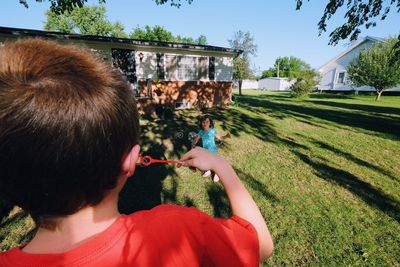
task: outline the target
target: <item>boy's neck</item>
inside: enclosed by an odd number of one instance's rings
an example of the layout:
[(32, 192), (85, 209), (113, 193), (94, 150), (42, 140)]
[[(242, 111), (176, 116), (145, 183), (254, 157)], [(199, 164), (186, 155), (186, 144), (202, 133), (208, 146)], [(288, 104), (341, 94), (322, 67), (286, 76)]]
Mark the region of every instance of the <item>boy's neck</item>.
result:
[(58, 219), (56, 230), (50, 230), (39, 227), (38, 231), (32, 241), (23, 248), (24, 252), (35, 254), (62, 253), (70, 250), (89, 240), (106, 229), (117, 220), (120, 216), (117, 205), (119, 195), (112, 192), (96, 206), (92, 206), (86, 207), (71, 215)]

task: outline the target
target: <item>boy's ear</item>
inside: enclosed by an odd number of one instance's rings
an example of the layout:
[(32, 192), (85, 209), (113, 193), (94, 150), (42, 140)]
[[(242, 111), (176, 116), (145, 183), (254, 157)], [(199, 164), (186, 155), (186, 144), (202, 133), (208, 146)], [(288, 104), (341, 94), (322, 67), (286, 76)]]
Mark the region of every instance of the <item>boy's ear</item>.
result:
[(122, 163), (121, 170), (121, 175), (124, 176), (128, 177), (133, 175), (135, 170), (137, 160), (139, 156), (140, 148), (141, 147), (137, 144), (138, 145), (133, 146), (126, 156), (123, 159), (121, 165)]

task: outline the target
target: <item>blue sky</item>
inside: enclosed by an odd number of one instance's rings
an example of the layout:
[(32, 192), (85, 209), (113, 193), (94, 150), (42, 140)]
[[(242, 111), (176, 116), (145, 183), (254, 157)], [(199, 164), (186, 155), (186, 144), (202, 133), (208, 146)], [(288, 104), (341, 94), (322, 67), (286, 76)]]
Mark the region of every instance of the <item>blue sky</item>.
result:
[[(280, 56), (295, 56), (305, 61), (316, 68), (325, 63), (345, 49), (349, 41), (341, 41), (337, 46), (329, 46), (329, 32), (318, 35), (317, 23), (322, 15), (326, 1), (314, 0), (304, 2), (301, 11), (295, 11), (295, 0), (277, 0), (273, 1), (259, 0), (249, 0), (245, 1), (233, 0), (194, 0), (190, 6), (183, 0), (182, 6), (178, 9), (168, 5), (158, 6), (151, 0), (106, 0), (107, 18), (112, 22), (119, 21), (125, 26), (125, 32), (130, 33), (135, 26), (156, 25), (161, 25), (174, 34), (184, 36), (196, 38), (202, 34), (206, 36), (209, 45), (229, 47), (228, 40), (232, 38), (234, 33), (239, 30), (248, 31), (253, 35), (258, 48), (257, 57), (252, 58), (253, 64), (261, 71), (273, 66), (275, 59)], [(17, 0), (10, 0), (1, 2), (0, 26), (34, 29), (43, 29), (43, 24), (46, 19), (44, 14), (50, 3), (37, 3), (33, 0), (27, 0), (30, 5), (29, 10), (19, 4)], [(393, 9), (385, 21), (379, 21), (377, 26), (368, 30), (363, 28), (360, 36), (368, 36), (382, 37), (393, 36), (400, 33), (400, 14)], [(336, 26), (343, 22), (343, 10), (328, 21), (328, 30), (332, 30)], [(97, 1), (91, 0), (88, 3), (97, 3)]]

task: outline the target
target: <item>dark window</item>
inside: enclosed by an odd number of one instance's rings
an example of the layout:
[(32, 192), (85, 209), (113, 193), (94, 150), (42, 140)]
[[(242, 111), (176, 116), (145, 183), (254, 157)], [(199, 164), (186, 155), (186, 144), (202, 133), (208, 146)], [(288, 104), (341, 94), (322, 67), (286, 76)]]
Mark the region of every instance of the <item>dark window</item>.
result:
[(157, 77), (159, 80), (163, 80), (165, 79), (164, 62), (164, 54), (160, 53), (157, 53)]
[(345, 72), (340, 72), (338, 76), (338, 80), (337, 83), (342, 84), (344, 83), (345, 77)]
[(209, 57), (209, 80), (215, 80), (215, 57)]
[(136, 91), (135, 94), (138, 98), (140, 95), (137, 85), (136, 67), (135, 60), (135, 52), (134, 50), (126, 49), (112, 49), (112, 60), (113, 66), (119, 70), (126, 79), (131, 84), (132, 88)]

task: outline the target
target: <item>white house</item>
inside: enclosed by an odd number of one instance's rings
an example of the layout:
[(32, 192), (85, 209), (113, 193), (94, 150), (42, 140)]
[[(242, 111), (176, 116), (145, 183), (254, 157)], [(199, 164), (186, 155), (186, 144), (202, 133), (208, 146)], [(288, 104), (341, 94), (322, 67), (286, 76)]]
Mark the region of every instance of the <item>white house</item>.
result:
[[(377, 42), (384, 42), (384, 39), (380, 38), (372, 37), (368, 36), (356, 42), (347, 49), (323, 65), (318, 69), (321, 75), (321, 80), (317, 88), (322, 91), (375, 91), (375, 89), (369, 86), (355, 87), (351, 83), (348, 76), (346, 69), (349, 64), (363, 49), (367, 49)], [(389, 91), (400, 91), (400, 87), (396, 87), (388, 90)]]
[(289, 80), (288, 78), (278, 77), (268, 77), (270, 78), (266, 78), (258, 80), (259, 89), (265, 90), (278, 91), (289, 91), (291, 85), (295, 82), (294, 78), (293, 80)]
[[(257, 80), (253, 80), (245, 79), (246, 80), (242, 80), (242, 89), (259, 89), (259, 85)], [(239, 84), (237, 80), (236, 79), (233, 83), (233, 87), (234, 89), (238, 89), (239, 88)]]

